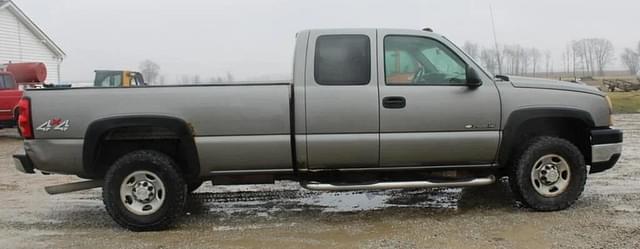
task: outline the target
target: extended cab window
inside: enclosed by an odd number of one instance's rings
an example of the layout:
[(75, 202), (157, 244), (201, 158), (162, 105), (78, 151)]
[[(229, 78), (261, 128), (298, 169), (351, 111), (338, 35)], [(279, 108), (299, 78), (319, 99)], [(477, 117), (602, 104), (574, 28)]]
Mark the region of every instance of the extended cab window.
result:
[(461, 85), (466, 83), (466, 64), (448, 48), (441, 43), (432, 39), (422, 37), (406, 36), (387, 36), (384, 40), (385, 79), (387, 84), (392, 85)]
[(360, 35), (325, 35), (319, 37), (316, 42), (314, 75), (317, 83), (327, 85), (353, 85), (368, 84), (370, 80), (371, 68), (370, 41), (368, 36)]

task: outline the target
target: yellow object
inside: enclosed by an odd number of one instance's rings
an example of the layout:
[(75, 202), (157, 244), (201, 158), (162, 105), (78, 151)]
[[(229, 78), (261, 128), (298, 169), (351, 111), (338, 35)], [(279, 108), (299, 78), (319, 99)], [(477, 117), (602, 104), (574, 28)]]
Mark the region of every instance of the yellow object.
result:
[(125, 87), (140, 86), (144, 86), (145, 84), (142, 74), (140, 72), (121, 70), (95, 70), (94, 86), (99, 87)]
[(609, 126), (613, 126), (613, 120), (612, 116), (613, 112), (613, 106), (611, 100), (609, 96), (605, 96), (605, 98), (608, 104), (609, 112)]

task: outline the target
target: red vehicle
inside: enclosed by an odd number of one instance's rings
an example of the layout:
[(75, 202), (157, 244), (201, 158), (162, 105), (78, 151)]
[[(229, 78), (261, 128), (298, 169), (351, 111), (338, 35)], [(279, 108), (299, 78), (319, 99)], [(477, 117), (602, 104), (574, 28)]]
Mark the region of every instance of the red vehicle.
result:
[(0, 69), (4, 67), (4, 70), (0, 70), (0, 128), (4, 128), (15, 127), (17, 114), (16, 109), (19, 99), (24, 95), (20, 85), (27, 87), (44, 83), (46, 76), (46, 68), (44, 64), (36, 62), (34, 63), (13, 63), (4, 65), (0, 65)]
[(19, 100), (23, 96), (23, 92), (19, 88), (12, 73), (8, 72), (0, 72), (0, 128), (4, 128), (13, 127), (16, 125), (16, 116), (15, 108)]

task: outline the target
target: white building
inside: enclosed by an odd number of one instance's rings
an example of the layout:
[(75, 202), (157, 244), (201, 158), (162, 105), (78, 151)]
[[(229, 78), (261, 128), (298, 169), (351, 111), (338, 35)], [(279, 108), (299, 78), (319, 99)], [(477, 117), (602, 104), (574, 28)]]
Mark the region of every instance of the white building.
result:
[(23, 62), (41, 62), (45, 64), (47, 68), (47, 83), (60, 83), (60, 65), (65, 55), (61, 48), (54, 43), (47, 35), (10, 0), (0, 0), (0, 64)]

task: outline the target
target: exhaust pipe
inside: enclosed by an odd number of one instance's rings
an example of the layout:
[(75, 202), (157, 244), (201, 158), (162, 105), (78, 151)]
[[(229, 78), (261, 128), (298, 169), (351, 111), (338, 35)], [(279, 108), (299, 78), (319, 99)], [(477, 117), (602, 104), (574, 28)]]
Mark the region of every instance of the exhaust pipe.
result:
[(338, 184), (314, 182), (302, 182), (301, 186), (309, 190), (330, 191), (342, 191), (365, 190), (403, 189), (416, 188), (456, 187), (467, 187), (487, 185), (491, 184), (495, 182), (495, 176), (491, 175), (484, 178), (477, 178), (465, 181), (438, 182), (424, 181), (409, 181), (387, 182), (382, 182), (367, 184)]

